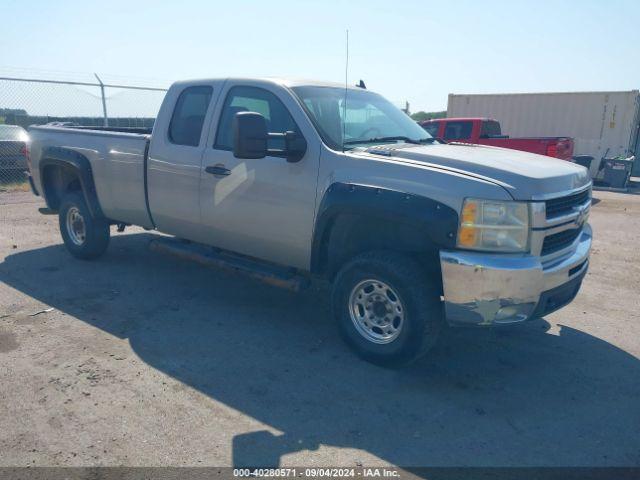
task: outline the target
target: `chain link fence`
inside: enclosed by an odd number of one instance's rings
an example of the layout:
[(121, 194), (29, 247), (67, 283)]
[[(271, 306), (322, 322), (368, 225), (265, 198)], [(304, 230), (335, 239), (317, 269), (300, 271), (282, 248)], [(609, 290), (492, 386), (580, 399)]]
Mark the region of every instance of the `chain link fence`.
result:
[(63, 126), (106, 126), (151, 128), (153, 124), (166, 90), (166, 86), (147, 86), (117, 78), (103, 79), (97, 76), (70, 80), (19, 77), (6, 75), (0, 72), (0, 192), (27, 190), (26, 175), (27, 165), (28, 131), (30, 126), (47, 124)]

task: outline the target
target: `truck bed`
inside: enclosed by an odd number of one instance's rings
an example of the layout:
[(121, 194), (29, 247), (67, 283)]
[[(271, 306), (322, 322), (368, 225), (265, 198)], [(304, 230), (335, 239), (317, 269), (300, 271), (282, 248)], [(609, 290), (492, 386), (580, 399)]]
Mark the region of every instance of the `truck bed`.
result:
[(418, 123), (432, 135), (450, 142), (456, 142), (486, 145), (523, 151), (548, 156), (565, 160), (571, 160), (573, 152), (573, 139), (566, 136), (528, 137), (514, 137), (502, 134), (500, 123), (494, 119), (482, 117), (457, 117), (451, 118), (447, 117), (423, 121)]
[(45, 150), (50, 147), (59, 147), (76, 151), (88, 159), (91, 165), (97, 195), (104, 214), (114, 221), (152, 227), (152, 222), (147, 209), (145, 192), (146, 186), (145, 176), (148, 146), (151, 136), (146, 129), (125, 129), (118, 127), (79, 127), (33, 126), (28, 129), (31, 139), (31, 156), (32, 162), (31, 171), (36, 187), (42, 192), (41, 168), (39, 164)]
[[(571, 160), (573, 150), (572, 146), (573, 144), (571, 139), (566, 137), (522, 137), (512, 138), (504, 135), (504, 137), (486, 138), (480, 138), (477, 143), (481, 144), (535, 153), (541, 155), (546, 155), (551, 156), (565, 160)], [(550, 155), (550, 151), (556, 154)]]

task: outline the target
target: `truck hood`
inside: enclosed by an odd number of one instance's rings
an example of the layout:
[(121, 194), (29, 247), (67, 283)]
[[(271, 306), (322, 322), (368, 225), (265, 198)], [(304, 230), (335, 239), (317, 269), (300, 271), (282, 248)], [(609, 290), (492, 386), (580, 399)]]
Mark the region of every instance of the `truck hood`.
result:
[(536, 154), (503, 148), (474, 145), (450, 144), (414, 145), (408, 144), (377, 146), (365, 149), (363, 154), (379, 157), (384, 156), (391, 160), (418, 167), (422, 165), (451, 171), (460, 174), (468, 175), (492, 182), (505, 188), (515, 200), (526, 200), (539, 199), (586, 186), (590, 181), (587, 169), (570, 162)]

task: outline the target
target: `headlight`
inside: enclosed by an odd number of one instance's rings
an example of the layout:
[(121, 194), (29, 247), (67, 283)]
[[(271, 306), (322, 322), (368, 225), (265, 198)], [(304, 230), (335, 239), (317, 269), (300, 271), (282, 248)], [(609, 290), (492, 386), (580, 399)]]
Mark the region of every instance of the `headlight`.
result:
[(501, 252), (523, 252), (528, 250), (529, 222), (529, 211), (528, 204), (523, 202), (484, 200), (467, 198), (464, 202), (460, 220), (460, 227), (458, 231), (457, 244), (459, 248)]

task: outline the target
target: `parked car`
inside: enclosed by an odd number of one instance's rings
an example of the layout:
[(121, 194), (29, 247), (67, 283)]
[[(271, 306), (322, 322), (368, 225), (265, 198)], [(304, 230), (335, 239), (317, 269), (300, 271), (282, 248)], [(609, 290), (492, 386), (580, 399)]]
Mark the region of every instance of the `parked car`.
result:
[(0, 124), (0, 180), (13, 180), (17, 178), (24, 180), (24, 173), (28, 168), (27, 162), (28, 150), (28, 144), (29, 138), (27, 133), (21, 126)]
[(365, 89), (334, 84), (283, 80), (215, 79), (174, 83), (165, 96), (151, 135), (41, 126), (32, 128), (32, 185), (36, 194), (42, 194), (50, 211), (57, 212), (65, 246), (74, 257), (88, 260), (103, 255), (109, 242), (110, 225), (138, 225), (191, 241), (186, 243), (161, 236), (152, 242), (155, 249), (235, 271), (243, 271), (275, 285), (297, 289), (320, 277), (331, 283), (331, 308), (346, 341), (364, 358), (380, 364), (406, 364), (432, 348), (445, 321), (453, 325), (482, 326), (519, 322), (547, 314), (573, 300), (588, 268), (592, 234), (587, 219), (591, 201), (591, 183), (584, 168), (568, 162), (517, 151), (484, 146), (448, 145), (437, 141), (383, 97)]
[(460, 142), (493, 146), (529, 152), (571, 161), (573, 153), (573, 139), (566, 137), (532, 137), (512, 138), (502, 134), (500, 123), (496, 120), (488, 118), (442, 118), (420, 122), (421, 126), (434, 137), (443, 139), (448, 142)]

